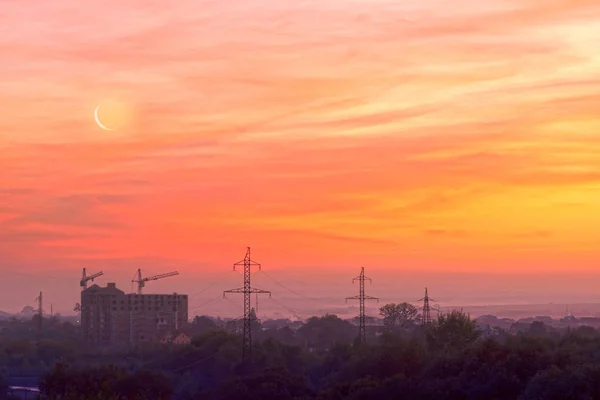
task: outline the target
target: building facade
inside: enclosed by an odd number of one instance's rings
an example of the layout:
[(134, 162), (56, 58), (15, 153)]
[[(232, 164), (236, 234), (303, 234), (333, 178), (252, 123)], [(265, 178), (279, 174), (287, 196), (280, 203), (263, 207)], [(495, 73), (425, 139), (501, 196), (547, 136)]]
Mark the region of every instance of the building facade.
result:
[(188, 295), (173, 294), (169, 295), (159, 294), (127, 294), (116, 288), (116, 283), (108, 283), (106, 287), (94, 285), (82, 291), (81, 296), (81, 327), (83, 339), (89, 344), (100, 345), (120, 345), (133, 344), (141, 342), (158, 341), (169, 332), (178, 330), (187, 324), (188, 316)]

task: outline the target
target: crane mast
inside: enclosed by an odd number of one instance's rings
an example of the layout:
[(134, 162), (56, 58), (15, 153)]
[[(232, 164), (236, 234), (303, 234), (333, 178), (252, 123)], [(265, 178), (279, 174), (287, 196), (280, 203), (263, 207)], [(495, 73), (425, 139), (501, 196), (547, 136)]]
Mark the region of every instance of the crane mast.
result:
[(160, 279), (177, 275), (179, 275), (180, 274), (176, 271), (167, 273), (165, 273), (143, 278), (142, 275), (141, 269), (138, 269), (136, 275), (136, 279), (133, 279), (132, 282), (137, 284), (138, 287), (137, 292), (141, 295), (146, 282)]

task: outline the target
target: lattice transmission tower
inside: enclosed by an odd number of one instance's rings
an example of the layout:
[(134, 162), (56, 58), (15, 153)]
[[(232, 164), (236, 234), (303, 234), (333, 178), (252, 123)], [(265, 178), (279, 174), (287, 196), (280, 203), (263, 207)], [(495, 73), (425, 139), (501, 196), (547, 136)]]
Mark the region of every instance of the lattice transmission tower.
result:
[(435, 307), (431, 307), (430, 302), (435, 300), (429, 297), (427, 288), (425, 288), (425, 294), (424, 298), (417, 300), (419, 301), (423, 301), (423, 305), (422, 309), (423, 313), (422, 324), (423, 326), (427, 326), (431, 324), (432, 320), (431, 315), (431, 310), (434, 310), (439, 312), (439, 308)]
[(223, 296), (225, 297), (226, 293), (244, 293), (244, 306), (243, 329), (243, 337), (242, 358), (243, 362), (247, 361), (251, 358), (252, 348), (252, 323), (256, 317), (251, 312), (251, 294), (269, 294), (270, 297), (272, 292), (251, 287), (251, 267), (256, 265), (260, 271), (261, 265), (251, 260), (250, 251), (250, 247), (247, 247), (247, 251), (244, 259), (234, 264), (233, 269), (235, 272), (237, 266), (243, 266), (244, 270), (244, 286), (240, 288), (224, 291)]
[(373, 282), (372, 280), (364, 275), (364, 267), (362, 267), (360, 275), (352, 280), (354, 284), (357, 280), (359, 283), (359, 294), (360, 295), (346, 298), (346, 302), (349, 300), (359, 300), (359, 331), (358, 342), (362, 344), (366, 343), (366, 334), (365, 311), (365, 300), (375, 300), (379, 301), (379, 299), (375, 297), (365, 295), (365, 281)]

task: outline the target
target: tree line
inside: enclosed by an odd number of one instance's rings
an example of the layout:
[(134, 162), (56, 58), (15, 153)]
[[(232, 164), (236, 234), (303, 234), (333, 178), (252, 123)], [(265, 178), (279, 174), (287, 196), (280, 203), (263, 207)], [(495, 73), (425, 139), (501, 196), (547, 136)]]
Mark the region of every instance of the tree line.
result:
[(153, 400), (298, 399), (332, 400), (401, 399), (600, 399), (600, 334), (592, 328), (582, 327), (560, 335), (536, 329), (522, 334), (483, 338), (470, 316), (458, 310), (441, 314), (426, 327), (414, 306), (404, 303), (384, 305), (380, 311), (384, 321), (382, 327), (369, 327), (367, 345), (356, 342), (357, 327), (333, 315), (311, 318), (296, 330), (288, 326), (265, 329), (257, 320), (253, 326), (255, 339), (250, 367), (241, 363), (241, 337), (230, 324), (229, 331), (221, 324), (207, 317), (197, 317), (190, 327), (197, 330), (189, 345), (150, 344), (122, 352), (100, 353), (90, 349), (73, 347), (63, 355), (55, 354), (54, 365), (41, 377), (40, 384), (41, 399)]

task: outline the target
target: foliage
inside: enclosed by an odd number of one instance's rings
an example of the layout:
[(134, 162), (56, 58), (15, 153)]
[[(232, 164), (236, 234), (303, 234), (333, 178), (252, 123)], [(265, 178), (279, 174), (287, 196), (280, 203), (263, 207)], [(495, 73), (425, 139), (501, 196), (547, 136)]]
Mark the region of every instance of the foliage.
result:
[(195, 399), (199, 400), (204, 399), (219, 400), (234, 399), (257, 400), (268, 400), (303, 399), (314, 398), (315, 393), (309, 388), (306, 378), (291, 373), (285, 369), (281, 368), (269, 368), (257, 374), (255, 374), (245, 377), (239, 377), (225, 382), (213, 390), (202, 393)]
[(209, 329), (201, 329), (188, 345), (148, 345), (133, 349), (102, 351), (87, 348), (72, 341), (46, 338), (39, 341), (11, 338), (0, 342), (0, 365), (10, 375), (29, 371), (24, 366), (54, 365), (42, 377), (39, 385), (43, 399), (84, 400), (172, 399), (176, 400), (227, 399), (309, 399), (316, 400), (419, 399), (518, 400), (539, 399), (600, 399), (600, 333), (589, 327), (567, 330), (558, 335), (552, 327), (536, 324), (518, 335), (481, 338), (470, 316), (459, 311), (443, 314), (428, 327), (414, 326), (394, 331), (384, 330), (378, 339), (370, 338), (366, 346), (357, 347), (352, 343), (357, 333), (357, 327), (333, 315), (312, 318), (299, 329), (275, 327), (257, 333), (252, 350), (252, 363), (242, 365), (240, 357), (242, 341), (240, 335), (223, 330), (225, 322), (213, 321), (217, 327), (204, 320)]
[(350, 343), (356, 338), (356, 331), (353, 325), (348, 322), (341, 319), (335, 315), (326, 315), (322, 317), (310, 317), (307, 321), (298, 331), (298, 335), (303, 338), (307, 347), (322, 350), (326, 349), (338, 343)]
[(430, 325), (426, 333), (428, 342), (432, 349), (455, 350), (461, 350), (479, 338), (479, 333), (477, 329), (475, 321), (471, 319), (469, 315), (457, 310), (448, 313), (440, 314), (437, 320)]
[(218, 330), (219, 327), (216, 321), (206, 316), (196, 316), (189, 325), (189, 331), (192, 335), (196, 335), (204, 333), (210, 331)]
[(41, 379), (39, 387), (43, 399), (82, 399), (87, 398), (91, 395), (95, 395), (99, 399), (114, 400), (167, 400), (171, 398), (173, 391), (171, 382), (159, 372), (143, 370), (132, 373), (111, 365), (95, 369), (79, 370), (71, 368), (64, 364), (58, 364)]
[(387, 329), (392, 331), (404, 328), (404, 329), (412, 327), (419, 322), (422, 317), (419, 314), (417, 308), (413, 305), (405, 302), (398, 304), (392, 303), (382, 306), (379, 313), (384, 318), (384, 325)]

